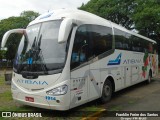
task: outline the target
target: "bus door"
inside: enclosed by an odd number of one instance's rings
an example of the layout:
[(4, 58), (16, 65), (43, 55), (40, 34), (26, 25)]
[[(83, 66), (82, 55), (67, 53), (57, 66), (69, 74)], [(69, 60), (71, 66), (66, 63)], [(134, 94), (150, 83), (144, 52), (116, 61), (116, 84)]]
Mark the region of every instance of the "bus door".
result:
[(97, 60), (98, 58), (97, 57), (93, 59), (92, 62), (91, 64), (90, 62), (90, 72), (88, 84), (89, 100), (92, 100), (97, 98), (100, 97), (100, 84), (101, 86), (100, 81), (101, 83), (100, 79), (101, 81), (100, 77), (99, 62)]
[(89, 70), (88, 55), (88, 42), (86, 32), (86, 28), (82, 26), (77, 29), (73, 45), (71, 57), (71, 63), (70, 67), (71, 71), (71, 100), (70, 104), (71, 108), (79, 105), (84, 103), (88, 101), (88, 84), (90, 72)]
[(85, 66), (80, 68), (76, 70), (71, 71), (71, 100), (70, 104), (71, 102), (71, 107), (75, 107), (75, 106), (79, 105), (88, 101), (88, 88), (89, 72), (89, 65), (85, 65)]

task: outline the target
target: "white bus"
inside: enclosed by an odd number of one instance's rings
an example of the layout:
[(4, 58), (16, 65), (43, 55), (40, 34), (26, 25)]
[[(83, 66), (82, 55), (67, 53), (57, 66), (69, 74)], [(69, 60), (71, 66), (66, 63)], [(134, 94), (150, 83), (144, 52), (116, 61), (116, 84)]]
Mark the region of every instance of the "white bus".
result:
[(93, 14), (79, 10), (65, 9), (61, 9), (43, 14), (30, 23), (26, 29), (14, 29), (6, 32), (3, 38), (1, 46), (4, 47), (10, 34), (15, 33), (24, 34), (20, 42), (18, 50), (14, 61), (12, 83), (11, 87), (13, 99), (23, 104), (47, 109), (60, 110), (67, 110), (80, 105), (99, 98), (104, 102), (109, 101), (113, 93), (120, 90), (143, 81), (151, 82), (151, 78), (156, 76), (158, 72), (158, 57), (156, 49), (156, 42), (150, 39), (130, 31), (120, 26)]

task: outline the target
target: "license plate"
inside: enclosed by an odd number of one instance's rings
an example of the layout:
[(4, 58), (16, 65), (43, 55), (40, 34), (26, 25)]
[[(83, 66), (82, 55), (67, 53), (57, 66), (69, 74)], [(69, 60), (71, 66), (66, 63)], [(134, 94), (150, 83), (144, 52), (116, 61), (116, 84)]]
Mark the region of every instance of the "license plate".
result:
[(34, 98), (32, 97), (25, 97), (25, 100), (30, 102), (34, 102)]

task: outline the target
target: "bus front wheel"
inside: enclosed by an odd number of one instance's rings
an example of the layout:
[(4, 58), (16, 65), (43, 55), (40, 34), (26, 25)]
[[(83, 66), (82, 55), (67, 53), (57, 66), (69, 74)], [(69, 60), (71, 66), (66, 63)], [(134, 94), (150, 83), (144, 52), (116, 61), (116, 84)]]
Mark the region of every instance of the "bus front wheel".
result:
[(101, 99), (102, 103), (104, 103), (108, 102), (111, 98), (113, 89), (112, 88), (112, 84), (110, 80), (106, 80), (103, 86), (102, 94)]

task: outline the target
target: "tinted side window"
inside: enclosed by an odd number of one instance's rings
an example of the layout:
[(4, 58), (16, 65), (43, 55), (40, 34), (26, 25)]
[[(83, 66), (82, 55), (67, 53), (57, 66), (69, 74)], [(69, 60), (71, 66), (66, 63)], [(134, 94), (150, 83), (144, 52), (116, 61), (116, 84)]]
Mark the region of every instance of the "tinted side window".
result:
[(103, 53), (112, 49), (112, 29), (108, 27), (96, 25), (88, 25), (88, 31), (90, 35), (90, 45), (92, 46), (92, 50), (93, 52), (91, 53), (95, 56), (97, 56)]
[(127, 43), (127, 47), (128, 45), (127, 49), (123, 48), (125, 49), (123, 50), (131, 50), (131, 42), (130, 37), (131, 39), (131, 34), (127, 33), (125, 35), (126, 38), (124, 44)]
[(156, 45), (153, 44), (153, 43), (146, 40), (142, 38), (131, 34), (120, 30), (115, 28), (114, 27), (115, 41), (115, 47), (116, 49), (127, 50), (139, 52), (157, 53), (156, 50)]
[(72, 51), (71, 62), (71, 69), (72, 69), (78, 66), (87, 61), (88, 57), (88, 34), (86, 30), (86, 27), (84, 26), (80, 26), (82, 27), (79, 27), (76, 33), (74, 42)]
[(153, 53), (153, 46), (152, 42), (148, 42), (149, 53)]
[(72, 69), (79, 66), (83, 63), (87, 62), (89, 57), (90, 59), (99, 55), (107, 51), (112, 49), (112, 29), (108, 27), (97, 25), (90, 25), (86, 24), (88, 25), (83, 25), (78, 28), (76, 33), (74, 42), (72, 51), (71, 62), (71, 69)]
[(143, 48), (145, 53), (146, 52), (156, 54), (157, 54), (157, 44), (151, 42), (146, 40), (142, 39), (143, 43)]
[(142, 39), (136, 36), (132, 35), (131, 37), (132, 43), (132, 49), (130, 50), (138, 52), (143, 52), (142, 41)]
[(149, 48), (148, 50), (148, 42), (145, 40), (141, 38), (140, 39), (142, 43), (143, 52), (146, 52), (144, 53), (148, 52)]
[(154, 54), (158, 54), (157, 44), (153, 44), (153, 52)]
[(129, 38), (130, 40), (130, 35), (123, 31), (119, 30), (115, 28), (114, 27), (115, 39), (115, 48), (118, 49), (126, 50), (130, 50), (130, 41)]
[(118, 49), (123, 49), (123, 42), (125, 39), (125, 33), (122, 31), (114, 28), (115, 40), (115, 48)]

